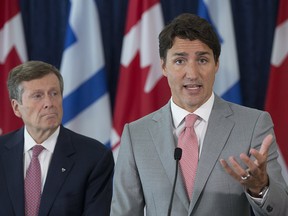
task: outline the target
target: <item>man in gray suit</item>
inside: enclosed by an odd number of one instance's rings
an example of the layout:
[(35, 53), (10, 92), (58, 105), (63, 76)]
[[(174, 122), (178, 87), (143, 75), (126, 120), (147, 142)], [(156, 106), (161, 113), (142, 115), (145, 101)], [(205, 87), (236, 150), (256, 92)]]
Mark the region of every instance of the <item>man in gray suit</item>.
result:
[(121, 145), (115, 171), (111, 212), (111, 216), (139, 216), (144, 215), (144, 208), (149, 216), (167, 216), (176, 166), (173, 156), (179, 135), (184, 127), (184, 120), (187, 115), (193, 113), (199, 116), (194, 125), (199, 147), (199, 157), (193, 192), (188, 195), (184, 185), (183, 171), (178, 173), (171, 215), (180, 216), (204, 216), (208, 215), (219, 216), (249, 216), (251, 207), (255, 215), (288, 215), (288, 189), (281, 174), (281, 168), (277, 161), (278, 156), (272, 121), (270, 115), (266, 112), (237, 105), (223, 100), (213, 93), (213, 87), (216, 73), (219, 66), (219, 57), (221, 49), (217, 36), (212, 27), (207, 21), (195, 15), (189, 14), (182, 14), (163, 29), (159, 36), (159, 48), (163, 73), (167, 78), (172, 94), (171, 100), (161, 109), (125, 126), (121, 140)]

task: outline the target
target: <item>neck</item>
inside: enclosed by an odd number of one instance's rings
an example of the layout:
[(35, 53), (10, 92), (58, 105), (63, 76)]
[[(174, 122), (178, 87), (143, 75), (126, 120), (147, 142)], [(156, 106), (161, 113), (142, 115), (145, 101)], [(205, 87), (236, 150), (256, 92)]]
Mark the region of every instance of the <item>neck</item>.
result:
[(28, 127), (27, 130), (30, 135), (34, 140), (37, 144), (41, 144), (42, 143), (46, 140), (55, 132), (58, 127), (56, 127), (56, 128), (44, 130), (36, 130), (38, 129), (30, 130)]

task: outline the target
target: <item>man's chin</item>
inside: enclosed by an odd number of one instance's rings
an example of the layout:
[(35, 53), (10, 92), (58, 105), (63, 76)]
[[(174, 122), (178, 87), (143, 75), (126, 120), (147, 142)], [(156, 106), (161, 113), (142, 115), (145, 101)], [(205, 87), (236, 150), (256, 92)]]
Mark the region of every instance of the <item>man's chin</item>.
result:
[(60, 123), (58, 122), (50, 122), (46, 124), (45, 127), (46, 128), (49, 130), (50, 128), (50, 130), (53, 129), (57, 129), (59, 127)]

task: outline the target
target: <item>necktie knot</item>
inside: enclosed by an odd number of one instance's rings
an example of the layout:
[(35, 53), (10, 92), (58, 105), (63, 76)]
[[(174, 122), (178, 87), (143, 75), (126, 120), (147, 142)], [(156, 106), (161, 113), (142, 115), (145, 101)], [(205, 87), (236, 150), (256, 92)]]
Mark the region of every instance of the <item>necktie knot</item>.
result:
[(193, 127), (195, 123), (198, 118), (198, 115), (194, 114), (188, 114), (185, 118), (185, 127), (189, 127), (189, 128)]
[(35, 158), (36, 157), (37, 158), (44, 148), (42, 145), (35, 145), (33, 148), (33, 152), (32, 157)]

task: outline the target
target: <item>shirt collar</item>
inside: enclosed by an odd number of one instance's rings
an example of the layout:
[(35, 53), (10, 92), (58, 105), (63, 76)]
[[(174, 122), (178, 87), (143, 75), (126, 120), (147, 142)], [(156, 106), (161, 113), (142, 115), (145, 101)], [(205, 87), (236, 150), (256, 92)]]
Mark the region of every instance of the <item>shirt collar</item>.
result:
[[(47, 150), (51, 152), (52, 154), (54, 151), (55, 147), (60, 130), (60, 125), (56, 130), (49, 138), (42, 143), (40, 144)], [(24, 153), (29, 151), (33, 146), (37, 144), (28, 132), (26, 127), (25, 126), (24, 133)]]
[[(209, 99), (202, 105), (196, 110), (195, 109), (194, 114), (198, 115), (200, 118), (206, 122), (208, 122), (208, 120), (210, 116), (214, 102), (215, 98), (214, 93), (213, 91)], [(174, 128), (176, 128), (180, 125), (182, 121), (186, 116), (187, 115), (191, 113), (180, 107), (174, 103), (172, 97), (171, 99), (171, 109), (173, 121)]]

